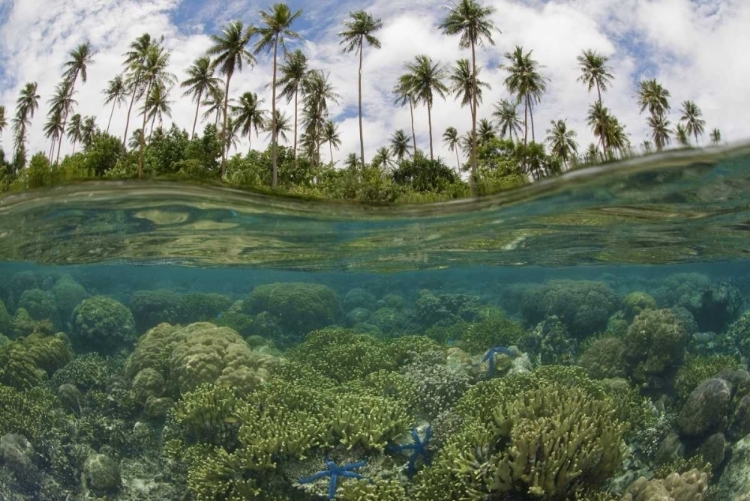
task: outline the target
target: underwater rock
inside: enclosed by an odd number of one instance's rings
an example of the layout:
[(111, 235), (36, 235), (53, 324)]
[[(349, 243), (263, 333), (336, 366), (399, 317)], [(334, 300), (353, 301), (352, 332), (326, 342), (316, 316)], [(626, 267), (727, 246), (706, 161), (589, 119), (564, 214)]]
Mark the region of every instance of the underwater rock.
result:
[(702, 382), (690, 395), (678, 416), (676, 423), (681, 433), (686, 436), (697, 437), (705, 435), (717, 428), (726, 418), (732, 396), (732, 384), (723, 379), (713, 378)]
[(527, 353), (522, 353), (515, 357), (514, 357), (511, 363), (511, 367), (508, 371), (507, 375), (522, 374), (531, 373), (533, 369), (533, 365), (531, 359)]
[(750, 501), (750, 435), (735, 444), (732, 451), (732, 456), (722, 473), (717, 484), (708, 498), (709, 501)]
[(670, 464), (685, 456), (685, 446), (682, 442), (679, 435), (675, 432), (670, 432), (662, 441), (656, 453), (655, 459), (657, 464)]
[(699, 451), (704, 460), (710, 463), (715, 471), (719, 469), (726, 456), (728, 446), (724, 433), (718, 432), (708, 437), (703, 443), (699, 449)]
[(727, 433), (730, 439), (734, 440), (738, 440), (750, 434), (750, 395), (746, 395), (740, 399), (733, 413)]
[(706, 473), (693, 469), (681, 475), (673, 472), (664, 479), (656, 479), (648, 480), (642, 476), (631, 485), (620, 501), (703, 501), (706, 497), (708, 490), (708, 478)]
[(17, 480), (21, 485), (31, 489), (36, 489), (39, 475), (36, 467), (33, 462), (34, 453), (34, 449), (30, 441), (23, 436), (18, 434), (7, 434), (0, 437), (0, 465), (4, 466), (14, 473)]
[(119, 465), (115, 460), (104, 454), (93, 454), (87, 458), (84, 464), (83, 477), (83, 486), (85, 490), (91, 490), (99, 493), (103, 493), (115, 491), (120, 487), (121, 481)]

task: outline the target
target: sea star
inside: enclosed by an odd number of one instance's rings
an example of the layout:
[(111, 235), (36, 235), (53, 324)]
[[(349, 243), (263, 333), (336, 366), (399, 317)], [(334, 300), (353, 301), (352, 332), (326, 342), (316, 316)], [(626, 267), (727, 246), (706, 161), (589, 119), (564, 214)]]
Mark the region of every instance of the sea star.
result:
[(311, 483), (325, 477), (330, 477), (329, 490), (328, 499), (334, 500), (338, 479), (340, 477), (359, 479), (365, 478), (353, 471), (366, 465), (366, 461), (362, 461), (339, 466), (333, 461), (326, 458), (325, 461), (327, 469), (316, 473), (310, 477), (301, 479), (297, 482), (301, 484)]

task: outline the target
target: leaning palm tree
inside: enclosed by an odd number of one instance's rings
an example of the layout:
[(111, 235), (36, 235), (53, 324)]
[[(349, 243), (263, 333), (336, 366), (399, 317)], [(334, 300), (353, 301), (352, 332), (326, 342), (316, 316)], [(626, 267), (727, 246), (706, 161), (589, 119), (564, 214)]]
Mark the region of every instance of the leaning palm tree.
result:
[(532, 141), (535, 141), (533, 114), (533, 105), (540, 102), (541, 97), (546, 89), (546, 83), (548, 79), (539, 73), (540, 64), (532, 58), (533, 51), (524, 54), (522, 47), (516, 46), (514, 52), (505, 54), (508, 64), (500, 66), (510, 73), (505, 80), (505, 84), (510, 93), (516, 96), (518, 104), (523, 101), (525, 105), (524, 132), (524, 147), (528, 143), (528, 119), (530, 114), (532, 134)]
[(222, 116), (225, 92), (221, 86), (217, 86), (210, 89), (206, 97), (200, 105), (207, 108), (202, 117), (205, 120), (210, 119), (211, 115), (215, 115), (215, 125), (218, 130)]
[(286, 98), (288, 104), (294, 100), (294, 123), (293, 156), (296, 170), (297, 164), (298, 121), (298, 99), (305, 76), (308, 70), (307, 56), (299, 49), (285, 55), (284, 63), (279, 68), (281, 75), (276, 85), (280, 88), (279, 98)]
[(333, 166), (334, 163), (333, 156), (333, 148), (339, 151), (341, 143), (340, 134), (339, 129), (337, 124), (329, 120), (325, 124), (323, 130), (322, 141), (329, 143), (330, 153), (330, 162)]
[(705, 126), (706, 121), (702, 119), (702, 112), (698, 106), (693, 102), (689, 100), (687, 100), (682, 103), (682, 115), (680, 119), (681, 121), (685, 122), (685, 128), (688, 135), (693, 135), (697, 146), (698, 144), (698, 136), (704, 134)]
[(669, 99), (671, 94), (663, 86), (654, 79), (644, 81), (640, 82), (638, 92), (638, 102), (641, 113), (647, 109), (654, 116), (662, 116), (670, 110)]
[(81, 141), (82, 137), (82, 129), (83, 121), (81, 115), (77, 113), (71, 117), (70, 121), (68, 124), (66, 132), (68, 138), (73, 144), (73, 153), (75, 153), (75, 147), (77, 142)]
[(583, 83), (587, 86), (589, 92), (596, 86), (598, 97), (598, 102), (602, 104), (602, 91), (606, 91), (609, 85), (614, 78), (611, 72), (611, 68), (606, 65), (608, 58), (592, 50), (585, 50), (577, 58), (581, 72), (581, 76), (577, 80)]
[(171, 103), (168, 99), (169, 90), (163, 82), (160, 82), (153, 86), (149, 95), (148, 95), (144, 104), (143, 110), (151, 120), (150, 133), (150, 138), (153, 133), (156, 119), (158, 118), (160, 126), (162, 126), (164, 114), (171, 119)]
[(569, 161), (577, 156), (578, 148), (578, 144), (576, 140), (577, 133), (573, 130), (569, 129), (565, 120), (553, 121), (551, 123), (551, 128), (547, 130), (547, 136), (546, 140), (550, 146), (551, 155), (555, 158), (560, 159), (566, 167)]
[(393, 164), (392, 152), (390, 148), (386, 147), (380, 147), (373, 158), (373, 166), (378, 167), (382, 167), (387, 170), (391, 168)]
[[(87, 83), (87, 66), (93, 62), (93, 52), (90, 42), (87, 41), (69, 53), (70, 59), (63, 64), (64, 73), (63, 78), (69, 82), (69, 93), (71, 97), (75, 91), (75, 87), (78, 76), (80, 76), (83, 83)], [(65, 127), (70, 108), (63, 108), (63, 129)], [(62, 141), (58, 142), (57, 162), (59, 162), (60, 152)]]
[(721, 132), (718, 128), (714, 128), (710, 134), (710, 136), (711, 140), (714, 145), (718, 145), (721, 141), (722, 137)]
[[(255, 32), (252, 28), (244, 28), (242, 21), (233, 21), (225, 26), (221, 35), (212, 35), (213, 46), (208, 49), (207, 54), (215, 57), (212, 67), (219, 68), (220, 73), (226, 76), (224, 95), (223, 114), (223, 126), (222, 130), (226, 130), (228, 115), (228, 103), (230, 82), (235, 70), (242, 71), (243, 64), (247, 63), (252, 67), (256, 61), (254, 56), (247, 50), (246, 46)], [(222, 155), (221, 176), (224, 177), (226, 170), (226, 139), (222, 143)]]
[(105, 96), (105, 105), (112, 104), (112, 108), (107, 127), (106, 132), (109, 132), (115, 108), (120, 106), (126, 102), (127, 88), (121, 74), (116, 76), (116, 77), (108, 82), (107, 87), (103, 92)]
[(60, 110), (56, 110), (55, 112), (48, 114), (48, 119), (43, 128), (44, 134), (46, 138), (51, 140), (51, 146), (48, 156), (51, 163), (54, 155), (55, 142), (60, 140), (64, 133), (64, 130), (62, 126), (62, 116)]
[[(273, 51), (273, 71), (271, 87), (272, 91), (271, 109), (271, 118), (273, 122), (280, 116), (276, 112), (277, 62), (277, 54), (279, 45), (286, 54), (286, 38), (300, 38), (299, 34), (290, 29), (293, 22), (303, 13), (299, 10), (293, 14), (285, 3), (276, 3), (267, 11), (260, 11), (262, 23), (255, 31), (261, 36), (255, 47), (255, 53)], [(271, 122), (272, 170), (272, 188), (277, 186), (277, 124)]]
[(671, 139), (672, 131), (670, 128), (671, 122), (662, 115), (653, 115), (649, 118), (648, 123), (652, 130), (652, 138), (658, 151), (661, 151), (664, 147), (670, 143)]
[(202, 97), (207, 94), (213, 89), (219, 87), (222, 82), (219, 78), (215, 77), (215, 69), (212, 65), (209, 57), (200, 57), (188, 68), (187, 73), (188, 78), (181, 83), (181, 88), (186, 89), (182, 96), (192, 96), (192, 100), (196, 103), (196, 112), (190, 138), (194, 138), (201, 104)]
[(434, 161), (431, 111), (434, 101), (436, 95), (445, 99), (448, 88), (444, 82), (446, 75), (445, 69), (439, 63), (434, 63), (430, 57), (425, 55), (420, 55), (415, 57), (415, 62), (406, 64), (406, 68), (410, 75), (414, 95), (417, 102), (423, 102), (427, 107), (430, 144), (430, 158)]
[(130, 103), (127, 114), (125, 131), (123, 137), (123, 146), (125, 146), (127, 141), (131, 115), (135, 102), (143, 97), (144, 91), (139, 72), (143, 65), (148, 52), (152, 45), (160, 43), (163, 38), (159, 40), (153, 40), (147, 32), (130, 44), (130, 50), (124, 54), (125, 58), (124, 65), (127, 71), (127, 77), (125, 83), (127, 91), (130, 95)]
[(260, 107), (264, 100), (255, 93), (249, 92), (245, 92), (239, 99), (238, 104), (231, 107), (231, 112), (234, 118), (235, 125), (240, 128), (242, 134), (247, 136), (249, 140), (249, 144), (248, 155), (252, 150), (252, 132), (254, 128), (257, 137), (260, 130), (265, 130), (267, 126), (266, 121), (266, 110), (261, 109)]
[(473, 94), (472, 113), (472, 145), (470, 158), (471, 168), (471, 175), (470, 179), (472, 194), (477, 195), (475, 181), (477, 163), (476, 158), (476, 121), (479, 91), (476, 61), (476, 45), (483, 45), (485, 41), (494, 46), (493, 33), (499, 31), (490, 19), (494, 11), (494, 7), (487, 7), (474, 0), (461, 0), (457, 3), (453, 4), (447, 17), (439, 26), (446, 35), (460, 35), (459, 47), (463, 49), (471, 48), (472, 58)]
[(284, 142), (288, 142), (287, 132), (291, 132), (292, 128), (290, 118), (279, 110), (277, 109), (275, 118), (266, 122), (266, 130), (269, 134), (267, 138), (271, 139), (273, 137), (281, 138)]
[(417, 152), (416, 138), (414, 122), (414, 98), (411, 79), (411, 75), (405, 74), (400, 77), (397, 85), (394, 87), (393, 92), (395, 96), (395, 104), (404, 105), (407, 103), (409, 104), (411, 121), (413, 151), (413, 155), (416, 156)]
[[(479, 74), (482, 68), (477, 68), (476, 83), (469, 59), (459, 59), (449, 74), (450, 90), (455, 96), (457, 100), (461, 98), (461, 107), (470, 106), (472, 115), (472, 121), (475, 122), (474, 111), (474, 102), (482, 103), (482, 89), (491, 89), (490, 85), (479, 80)], [(476, 100), (474, 95), (476, 88)]]
[[(64, 80), (56, 86), (54, 96), (47, 102), (50, 106), (49, 117), (49, 123), (53, 122), (57, 115), (62, 119), (61, 126), (63, 133), (53, 137), (53, 143), (56, 142), (58, 151), (57, 155), (59, 159), (60, 146), (64, 137), (65, 126), (66, 122), (65, 118), (68, 112), (76, 102), (72, 97), (71, 84), (70, 80)], [(53, 146), (53, 156), (54, 154), (54, 144)]]
[(406, 133), (403, 129), (398, 129), (391, 137), (391, 148), (394, 154), (399, 161), (403, 159), (408, 152), (409, 144), (409, 138)]
[[(507, 134), (511, 141), (517, 141), (523, 129), (520, 119), (518, 118), (517, 109), (518, 105), (507, 100), (504, 99), (494, 105), (493, 117), (497, 120), (500, 131), (500, 136), (504, 138)], [(514, 140), (514, 132), (516, 137)]]
[(18, 163), (25, 163), (25, 146), (27, 131), (31, 124), (31, 120), (34, 116), (39, 104), (40, 97), (37, 93), (38, 86), (36, 82), (26, 83), (16, 102), (16, 115), (12, 121), (12, 125), (14, 136), (14, 144), (16, 151), (16, 158), (22, 160)]
[(458, 150), (459, 142), (459, 138), (457, 130), (455, 127), (450, 126), (446, 130), (443, 135), (443, 141), (448, 147), (450, 151), (455, 151), (456, 155), (457, 165), (457, 170), (460, 170), (460, 162)]
[(689, 134), (685, 125), (678, 123), (674, 131), (674, 137), (676, 141), (680, 146), (685, 147), (689, 147), (690, 145), (689, 138)]
[(338, 34), (342, 39), (339, 44), (345, 45), (344, 52), (355, 52), (359, 57), (358, 84), (359, 122), (359, 126), (361, 153), (361, 163), (365, 166), (364, 145), (363, 131), (362, 96), (363, 56), (365, 41), (368, 45), (380, 49), (381, 43), (374, 35), (375, 32), (382, 28), (382, 23), (380, 18), (376, 19), (370, 14), (362, 10), (350, 13), (350, 19), (344, 23), (345, 30)]

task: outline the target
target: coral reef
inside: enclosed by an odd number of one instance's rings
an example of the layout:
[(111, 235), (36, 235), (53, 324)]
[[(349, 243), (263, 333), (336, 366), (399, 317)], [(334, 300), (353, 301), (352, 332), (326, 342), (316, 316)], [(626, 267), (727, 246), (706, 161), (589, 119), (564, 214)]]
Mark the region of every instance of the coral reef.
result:
[[(221, 312), (227, 310), (232, 306), (232, 302), (229, 296), (213, 293), (190, 293), (179, 296), (179, 322), (185, 324), (200, 322), (213, 322)], [(243, 334), (240, 329), (234, 329)], [(168, 320), (162, 320), (168, 322)]]
[(625, 319), (630, 322), (639, 314), (645, 310), (650, 309), (654, 310), (658, 309), (656, 301), (651, 295), (644, 292), (636, 291), (637, 292), (632, 292), (623, 298), (622, 305)]
[(686, 332), (682, 323), (670, 310), (646, 310), (636, 316), (627, 333), (624, 340), (626, 348), (625, 355), (632, 378), (639, 383), (659, 387), (667, 386), (664, 381), (669, 379), (684, 359), (687, 340)]
[(135, 320), (137, 332), (142, 333), (151, 328), (161, 323), (177, 323), (180, 318), (181, 308), (181, 298), (175, 293), (170, 290), (164, 289), (157, 290), (144, 290), (135, 292), (131, 297), (128, 305)]
[(132, 344), (135, 340), (135, 322), (132, 314), (129, 309), (119, 302), (106, 296), (93, 296), (82, 301), (75, 309), (72, 316), (70, 337), (77, 352), (97, 352), (103, 354), (114, 354), (119, 350)]
[(651, 480), (641, 477), (629, 487), (620, 501), (704, 501), (708, 492), (708, 478), (706, 474), (697, 470), (691, 470), (681, 475), (677, 473), (672, 473), (663, 479), (655, 479)]
[(626, 351), (626, 345), (621, 339), (613, 337), (605, 337), (594, 340), (591, 344), (581, 356), (577, 364), (586, 369), (590, 377), (594, 379), (601, 379), (619, 377), (624, 377), (626, 373), (626, 365), (624, 356)]
[(50, 321), (55, 329), (60, 329), (60, 320), (54, 297), (51, 293), (38, 289), (30, 289), (23, 292), (18, 302), (18, 308), (26, 311), (31, 319), (35, 321)]
[(51, 289), (51, 293), (55, 300), (56, 306), (63, 324), (67, 324), (76, 306), (82, 302), (88, 295), (83, 286), (78, 283), (69, 275), (64, 275), (59, 278)]

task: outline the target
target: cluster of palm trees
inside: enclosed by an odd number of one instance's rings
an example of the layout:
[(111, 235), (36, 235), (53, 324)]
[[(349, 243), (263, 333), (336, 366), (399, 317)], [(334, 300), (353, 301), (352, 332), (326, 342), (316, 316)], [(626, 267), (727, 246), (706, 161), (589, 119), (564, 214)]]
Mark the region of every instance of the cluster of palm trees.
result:
[[(191, 137), (195, 137), (199, 115), (214, 122), (222, 140), (222, 176), (230, 148), (237, 145), (239, 137), (248, 137), (252, 149), (252, 133), (268, 132), (273, 158), (273, 186), (277, 186), (277, 144), (293, 130), (294, 165), (301, 150), (314, 162), (320, 162), (320, 146), (328, 144), (331, 159), (341, 143), (338, 127), (329, 117), (329, 105), (340, 100), (324, 71), (309, 68), (307, 56), (300, 50), (287, 51), (287, 41), (301, 38), (292, 28), (302, 11), (292, 12), (286, 4), (279, 3), (260, 13), (260, 25), (247, 27), (240, 21), (229, 22), (219, 34), (212, 35), (212, 46), (187, 69), (187, 78), (179, 85), (196, 105)], [(434, 160), (432, 110), (436, 100), (452, 95), (471, 111), (471, 130), (462, 135), (452, 126), (442, 136), (460, 167), (459, 148), (468, 159), (473, 191), (477, 164), (477, 148), (491, 138), (498, 136), (528, 146), (530, 129), (532, 143), (536, 143), (534, 110), (542, 101), (548, 81), (532, 52), (520, 47), (504, 54), (505, 85), (510, 97), (494, 104), (491, 119), (478, 117), (483, 91), (492, 87), (480, 79), (481, 70), (476, 61), (476, 48), (485, 44), (494, 45), (493, 34), (500, 33), (490, 19), (494, 10), (474, 0), (461, 0), (453, 4), (439, 27), (446, 35), (458, 35), (460, 48), (470, 50), (470, 58), (460, 59), (450, 68), (422, 54), (406, 65), (393, 90), (396, 105), (410, 105), (411, 135), (401, 129), (392, 134), (390, 147), (380, 147), (372, 162), (388, 165), (392, 158), (418, 155), (414, 118), (415, 106), (424, 105), (427, 111), (430, 158)], [(129, 143), (138, 149), (138, 173), (142, 176), (147, 124), (152, 134), (158, 118), (161, 127), (164, 117), (171, 117), (170, 92), (178, 80), (169, 70), (170, 54), (161, 40), (146, 33), (131, 43), (124, 59), (124, 71), (106, 84), (104, 104), (111, 107), (107, 129), (108, 133), (116, 109), (127, 104), (127, 114), (123, 145), (127, 144), (131, 115), (137, 103), (142, 123)], [(65, 138), (74, 143), (90, 143), (97, 127), (93, 118), (73, 114), (77, 81), (87, 82), (87, 66), (93, 62), (93, 50), (88, 42), (77, 46), (63, 66), (63, 77), (51, 100), (45, 134), (51, 142), (49, 158), (59, 162), (61, 145)], [(606, 57), (588, 49), (577, 58), (581, 72), (579, 80), (591, 91), (596, 89), (597, 99), (588, 110), (587, 123), (599, 142), (588, 147), (583, 158), (589, 162), (623, 155), (632, 149), (624, 126), (604, 104), (602, 97), (614, 79)], [(669, 144), (672, 136), (682, 145), (688, 145), (691, 135), (697, 144), (706, 127), (699, 107), (691, 101), (683, 102), (681, 120), (673, 132), (668, 118), (670, 93), (654, 79), (640, 83), (638, 102), (642, 112), (648, 110), (653, 143), (659, 150)], [(344, 52), (358, 55), (358, 106), (360, 157), (348, 160), (365, 166), (362, 97), (364, 49), (382, 47), (376, 35), (384, 23), (363, 10), (350, 13), (339, 36)], [(259, 53), (271, 53), (273, 64), (269, 110), (263, 109), (265, 99), (250, 91), (231, 98), (229, 90), (233, 76), (245, 66), (254, 67)], [(28, 83), (21, 92), (12, 122), (17, 158), (24, 159), (27, 131), (40, 103), (36, 83)], [(579, 159), (576, 132), (570, 129), (565, 120), (553, 120), (545, 138), (551, 155), (565, 164)], [(279, 98), (293, 104), (294, 116), (292, 120), (276, 108)], [(0, 105), (0, 134), (7, 127), (5, 108)], [(720, 141), (720, 132), (716, 129), (711, 133), (712, 141)], [(650, 150), (650, 140), (643, 145)], [(523, 105), (522, 119), (518, 108)]]

